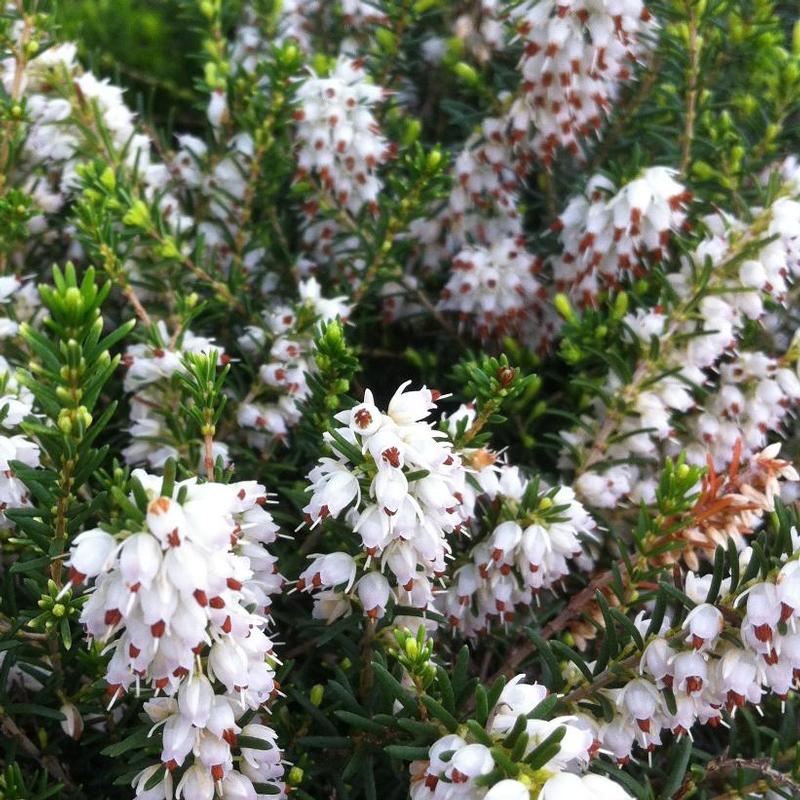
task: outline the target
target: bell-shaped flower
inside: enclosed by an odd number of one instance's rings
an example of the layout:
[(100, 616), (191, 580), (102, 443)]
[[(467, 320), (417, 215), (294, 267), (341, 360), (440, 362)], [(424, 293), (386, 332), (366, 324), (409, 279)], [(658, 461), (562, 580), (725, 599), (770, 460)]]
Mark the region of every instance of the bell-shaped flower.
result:
[(226, 800), (257, 800), (258, 796), (251, 780), (243, 774), (232, 770), (223, 780), (221, 785), (222, 795)]
[(186, 757), (191, 751), (195, 742), (195, 730), (189, 720), (179, 714), (169, 716), (162, 729), (162, 761), (170, 768), (182, 765)]
[(344, 585), (344, 591), (349, 592), (355, 579), (356, 571), (356, 564), (352, 556), (343, 552), (335, 552), (328, 554), (314, 556), (314, 560), (301, 574), (297, 585), (301, 590), (308, 589), (316, 589), (321, 587), (330, 588)]
[(368, 388), (365, 392), (364, 401), (351, 409), (348, 413), (347, 423), (352, 431), (362, 436), (372, 436), (381, 426), (384, 419), (383, 415), (374, 403), (374, 399), (371, 391)]
[(425, 387), (415, 391), (405, 391), (412, 381), (407, 381), (398, 388), (390, 401), (388, 408), (388, 414), (397, 425), (407, 425), (425, 419), (435, 407), (435, 403), (433, 399), (433, 393)]
[(682, 628), (688, 631), (687, 641), (697, 650), (706, 650), (711, 648), (724, 627), (724, 620), (721, 612), (715, 606), (708, 603), (703, 603), (694, 607), (689, 613), (683, 623)]
[(379, 572), (371, 571), (360, 579), (356, 587), (357, 593), (365, 613), (370, 617), (379, 619), (383, 616), (391, 594), (391, 590), (388, 580)]
[(514, 559), (514, 553), (521, 541), (523, 536), (523, 531), (519, 524), (512, 520), (503, 522), (494, 529), (489, 539), (489, 546), (491, 553), (492, 560), (496, 563), (501, 563), (512, 564)]
[(97, 528), (82, 532), (76, 537), (70, 550), (70, 557), (68, 563), (70, 570), (70, 578), (74, 584), (79, 584), (87, 578), (92, 578), (111, 568), (117, 542), (109, 533)]
[(370, 492), (375, 499), (378, 505), (387, 516), (395, 516), (401, 505), (408, 494), (409, 486), (405, 474), (399, 470), (379, 470), (373, 480)]
[(536, 683), (531, 684), (525, 683), (525, 675), (521, 674), (516, 676), (505, 685), (497, 701), (489, 728), (491, 732), (502, 734), (508, 733), (514, 725), (519, 715), (527, 715), (543, 701), (548, 693), (546, 687)]
[(653, 684), (644, 679), (635, 679), (627, 684), (619, 695), (618, 705), (626, 711), (644, 733), (649, 733), (652, 720), (661, 706), (660, 696)]
[(162, 562), (162, 549), (157, 539), (149, 533), (141, 532), (132, 535), (125, 540), (120, 548), (119, 563), (120, 571), (126, 583), (131, 587), (141, 587), (147, 590), (158, 573)]
[(800, 611), (800, 561), (794, 560), (784, 565), (781, 569), (776, 579), (776, 587), (778, 598), (781, 604), (781, 620), (786, 621)]
[(137, 800), (172, 800), (173, 796), (173, 782), (172, 773), (168, 770), (165, 771), (161, 780), (157, 781), (156, 785), (149, 789), (145, 788), (155, 776), (162, 768), (160, 764), (156, 764), (141, 771), (134, 778), (131, 785), (135, 790)]
[(484, 800), (530, 800), (530, 791), (528, 787), (519, 781), (511, 779), (504, 779), (495, 784), (484, 797)]
[(263, 762), (271, 762), (276, 755), (280, 758), (277, 746), (277, 736), (274, 730), (264, 725), (257, 723), (250, 723), (242, 728), (241, 736), (251, 739), (256, 739), (265, 744), (263, 748), (252, 748), (244, 746), (240, 749), (242, 756), (247, 763), (256, 766)]
[(676, 690), (685, 692), (690, 695), (699, 694), (707, 681), (708, 668), (705, 660), (695, 649), (676, 654), (672, 661), (673, 677), (673, 686)]
[(640, 669), (642, 673), (646, 672), (655, 679), (658, 686), (670, 685), (672, 676), (671, 661), (674, 652), (665, 639), (658, 637), (650, 641), (643, 652), (640, 662)]
[(215, 793), (215, 784), (214, 779), (208, 769), (197, 763), (187, 769), (177, 786), (176, 797), (180, 800), (213, 800)]
[(177, 501), (163, 496), (153, 499), (148, 506), (146, 520), (148, 528), (158, 539), (164, 548), (179, 546), (183, 538), (186, 534), (187, 524), (183, 508)]
[(489, 773), (493, 770), (495, 762), (488, 747), (481, 744), (470, 744), (456, 750), (451, 759), (446, 773), (448, 778), (455, 784), (472, 784), (475, 779)]
[(212, 710), (214, 699), (214, 691), (210, 681), (205, 675), (194, 673), (183, 682), (178, 693), (178, 706), (181, 714), (197, 728), (205, 727)]
[(226, 637), (214, 643), (209, 654), (209, 666), (214, 675), (226, 688), (229, 692), (237, 693), (248, 686), (248, 660), (246, 652), (232, 639)]

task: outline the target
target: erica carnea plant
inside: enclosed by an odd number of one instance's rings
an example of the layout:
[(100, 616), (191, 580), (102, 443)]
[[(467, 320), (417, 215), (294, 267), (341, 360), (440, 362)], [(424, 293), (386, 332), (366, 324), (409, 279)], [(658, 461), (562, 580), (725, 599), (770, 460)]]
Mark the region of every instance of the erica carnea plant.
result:
[[(183, 0), (52, 5), (44, 0), (8, 0), (0, 13), (0, 796), (1, 800), (140, 798), (144, 800), (690, 800), (800, 797), (800, 485), (796, 415), (800, 397), (800, 30), (795, 3), (770, 0)], [(112, 32), (139, 12), (154, 32), (147, 47), (114, 64)]]

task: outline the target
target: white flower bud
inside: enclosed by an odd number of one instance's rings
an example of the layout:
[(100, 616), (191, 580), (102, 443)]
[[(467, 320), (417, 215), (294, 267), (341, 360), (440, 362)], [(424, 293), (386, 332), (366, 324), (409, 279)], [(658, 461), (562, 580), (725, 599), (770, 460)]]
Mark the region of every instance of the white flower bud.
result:
[(80, 739), (83, 732), (84, 725), (82, 717), (78, 709), (73, 703), (67, 702), (62, 705), (59, 710), (64, 715), (65, 719), (60, 722), (61, 727), (64, 732), (76, 741)]

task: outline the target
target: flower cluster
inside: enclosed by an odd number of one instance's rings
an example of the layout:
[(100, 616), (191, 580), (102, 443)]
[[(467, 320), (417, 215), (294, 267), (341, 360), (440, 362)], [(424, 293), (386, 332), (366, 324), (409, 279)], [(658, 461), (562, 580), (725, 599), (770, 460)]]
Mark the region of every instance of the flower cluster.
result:
[(298, 151), (298, 178), (314, 173), (329, 196), (352, 213), (357, 214), (365, 205), (374, 209), (382, 185), (375, 170), (390, 157), (389, 145), (381, 134), (371, 108), (383, 98), (383, 89), (367, 81), (363, 64), (342, 56), (327, 76), (321, 77), (313, 73), (297, 89), (298, 106), (296, 112)]
[(691, 196), (682, 185), (675, 180), (675, 171), (661, 167), (651, 167), (619, 190), (604, 176), (596, 175), (587, 184), (585, 193), (572, 198), (552, 227), (557, 231), (564, 252), (554, 260), (552, 266), (556, 289), (572, 294), (583, 306), (593, 305), (602, 289), (617, 287), (627, 274), (637, 278), (642, 274), (644, 257), (660, 260), (672, 234), (682, 227), (686, 218), (684, 207)]
[(525, 140), (532, 133), (531, 148), (546, 165), (550, 165), (558, 149), (563, 147), (576, 157), (582, 154), (582, 141), (598, 130), (623, 85), (632, 79), (635, 64), (644, 57), (656, 25), (642, 0), (626, 0), (622, 2), (571, 0), (527, 0), (512, 12), (524, 50), (519, 66), (523, 81), (521, 96), (515, 100), (510, 115), (514, 139)]
[[(240, 132), (226, 141), (224, 155), (211, 157), (206, 143), (193, 135), (185, 134), (177, 136), (178, 150), (161, 171), (161, 190), (171, 189), (179, 193), (194, 195), (194, 202), (201, 202), (208, 207), (206, 217), (196, 227), (196, 233), (202, 237), (204, 245), (223, 268), (229, 268), (234, 258), (234, 248), (231, 243), (241, 239), (238, 245), (241, 270), (247, 275), (258, 265), (264, 255), (263, 248), (249, 247), (249, 238), (242, 227), (244, 202), (248, 187), (247, 177), (254, 154), (253, 136)], [(186, 232), (194, 228), (191, 219), (177, 221), (171, 218), (171, 223), (179, 230)], [(172, 207), (169, 216), (175, 214)]]
[[(638, 676), (620, 688), (605, 690), (617, 709), (615, 718), (601, 727), (599, 737), (603, 747), (622, 763), (631, 759), (635, 745), (647, 750), (661, 743), (661, 733), (666, 729), (677, 735), (688, 734), (695, 723), (714, 726), (721, 725), (723, 708), (733, 712), (746, 703), (759, 705), (766, 690), (785, 700), (800, 675), (800, 637), (795, 631), (800, 610), (800, 571), (796, 553), (767, 581), (754, 582), (731, 598), (735, 615), (744, 612), (736, 626), (728, 622), (720, 606), (726, 607), (724, 599), (715, 603), (706, 602), (712, 576), (699, 577), (690, 571), (686, 576), (686, 592), (694, 606), (678, 628), (665, 620), (642, 654)], [(744, 573), (753, 554), (749, 547), (740, 554), (740, 573)], [(647, 630), (650, 620), (641, 614), (635, 623), (643, 635)], [(721, 585), (722, 596), (729, 595), (730, 578), (724, 578)], [(665, 688), (671, 691), (675, 703), (670, 707), (662, 692)], [(795, 535), (795, 551), (800, 544)]]
[(443, 575), (450, 546), (447, 536), (461, 531), (472, 512), (465, 467), (446, 436), (425, 420), (436, 407), (438, 394), (426, 388), (408, 391), (409, 382), (402, 384), (391, 399), (385, 414), (375, 405), (371, 391), (367, 390), (363, 402), (335, 417), (343, 426), (325, 436), (336, 457), (322, 458), (309, 475), (311, 498), (303, 510), (310, 527), (344, 515), (345, 524), (358, 538), (359, 553), (355, 557), (345, 552), (316, 556), (300, 577), (297, 588), (316, 592), (314, 616), (330, 620), (350, 611), (349, 598), (354, 591), (366, 615), (381, 618), (392, 595), (398, 604), (425, 609), (433, 604), (433, 578)]
[(446, 206), (437, 213), (415, 220), (410, 227), (411, 238), (419, 245), (421, 265), (425, 271), (437, 271), (457, 253), (471, 243), (485, 247), (506, 238), (513, 239), (522, 236), (521, 216), (518, 209), (518, 192), (520, 178), (524, 173), (524, 158), (512, 150), (503, 119), (490, 117), (482, 121), (479, 131), (471, 135), (454, 161), (452, 171), (452, 186)]
[[(708, 234), (669, 280), (678, 308), (691, 313), (677, 324), (664, 308), (640, 309), (625, 316), (626, 325), (643, 347), (649, 348), (655, 338), (659, 343), (659, 358), (655, 363), (641, 362), (635, 382), (622, 385), (619, 376), (609, 375), (607, 394), (621, 394), (631, 411), (614, 428), (615, 440), (602, 454), (616, 463), (607, 469), (593, 467), (598, 453), (588, 457), (574, 486), (593, 505), (610, 508), (622, 497), (652, 499), (656, 478), (629, 461), (655, 458), (665, 442), (668, 454), (684, 449), (692, 463), (704, 464), (710, 451), (716, 468), (723, 468), (732, 462), (737, 442), (741, 442), (745, 459), (767, 446), (769, 432), (779, 430), (800, 398), (800, 383), (788, 357), (777, 358), (759, 349), (752, 350), (738, 344), (749, 321), (766, 321), (768, 303), (784, 301), (787, 280), (800, 269), (797, 250), (800, 239), (800, 203), (784, 195), (762, 212), (750, 228), (734, 219), (717, 214), (704, 219)], [(571, 446), (596, 448), (591, 424), (586, 428), (563, 434)], [(710, 264), (712, 291), (696, 302), (698, 283)], [(768, 239), (747, 258), (740, 258), (740, 249), (762, 232)], [(605, 402), (595, 398), (596, 419), (607, 419)], [(695, 390), (702, 387), (708, 398), (699, 408)]]
[(13, 375), (6, 359), (0, 356), (0, 430), (0, 510), (0, 529), (8, 527), (9, 523), (4, 513), (6, 509), (22, 508), (30, 505), (30, 497), (25, 485), (16, 477), (10, 463), (17, 461), (31, 467), (39, 466), (40, 450), (38, 445), (19, 431), (21, 421), (33, 415), (33, 397), (30, 391), (21, 385)]
[(554, 587), (568, 574), (570, 561), (587, 571), (592, 566), (591, 546), (597, 539), (596, 524), (570, 488), (563, 486), (549, 491), (523, 477), (517, 468), (503, 465), (498, 468), (479, 472), (483, 498), (490, 501), (496, 522), (489, 533), (470, 550), (468, 562), (455, 571), (453, 585), (438, 598), (438, 605), (451, 624), (468, 636), (485, 635), (493, 620), (513, 621), (517, 609), (528, 611), (542, 590)]
[(251, 444), (264, 450), (273, 441), (285, 442), (290, 431), (299, 422), (301, 413), (300, 406), (309, 394), (306, 376), (315, 369), (312, 353), (314, 328), (317, 323), (336, 319), (347, 320), (351, 309), (345, 297), (323, 298), (318, 280), (312, 277), (298, 283), (299, 301), (295, 306), (281, 305), (265, 312), (265, 326), (250, 325), (242, 342), (243, 350), (257, 359), (266, 350), (270, 360), (258, 368), (258, 380), (239, 407), (237, 417), (239, 424), (250, 432), (248, 438)]
[(151, 162), (151, 139), (135, 126), (135, 115), (125, 102), (121, 88), (80, 68), (76, 61), (76, 45), (69, 43), (50, 47), (27, 63), (22, 74), (17, 75), (18, 66), (12, 58), (0, 65), (0, 80), (9, 94), (18, 86), (24, 98), (27, 112), (23, 150), (25, 161), (23, 186), (33, 199), (38, 212), (28, 223), (31, 232), (50, 242), (60, 235), (64, 237), (71, 256), (80, 255), (80, 248), (72, 239), (75, 230), (69, 227), (59, 232), (50, 221), (76, 193), (80, 186), (79, 166), (82, 162), (81, 149), (87, 146), (90, 139), (105, 141), (127, 167), (136, 169), (142, 178), (144, 191), (149, 199), (157, 199), (162, 208), (175, 210), (173, 222), (178, 224), (177, 201), (166, 189), (163, 165)]
[(440, 307), (445, 310), (458, 312), (462, 320), (469, 320), (482, 337), (507, 335), (518, 328), (522, 319), (541, 310), (537, 305), (539, 285), (534, 275), (541, 267), (540, 259), (524, 250), (524, 242), (519, 239), (505, 238), (497, 241), (487, 248), (473, 247), (462, 250), (453, 260), (453, 271), (442, 293)]
[[(125, 390), (131, 393), (130, 404), (131, 425), (129, 431), (133, 442), (122, 452), (128, 464), (146, 464), (151, 468), (161, 468), (168, 459), (179, 455), (179, 443), (170, 427), (170, 417), (180, 398), (180, 390), (173, 379), (176, 374), (185, 370), (183, 363), (184, 354), (216, 352), (221, 363), (226, 358), (212, 340), (194, 334), (187, 330), (178, 332), (177, 339), (170, 336), (165, 323), (159, 322), (154, 330), (159, 340), (157, 344), (142, 343), (130, 346), (125, 352), (124, 363), (127, 368), (124, 383)], [(227, 460), (227, 449), (222, 442), (215, 444), (216, 454)]]
[[(581, 716), (563, 716), (544, 719), (532, 714), (548, 695), (546, 688), (536, 683), (530, 684), (524, 682), (525, 675), (518, 675), (504, 687), (486, 723), (484, 741), (469, 741), (464, 735), (452, 734), (444, 736), (431, 745), (428, 760), (412, 762), (411, 800), (449, 800), (456, 797), (471, 800), (527, 800), (533, 796), (543, 800), (557, 800), (564, 797), (606, 798), (610, 800), (624, 800), (630, 796), (611, 779), (592, 773), (582, 775), (596, 751), (595, 733), (588, 718)], [(497, 766), (493, 750), (507, 748), (507, 737), (514, 734), (518, 719), (528, 717), (523, 729), (515, 733), (525, 735), (525, 747), (514, 751), (519, 763), (520, 779), (505, 778), (492, 783), (489, 779)], [(537, 747), (559, 730), (563, 731), (556, 753), (532, 770), (525, 761), (536, 753)]]
[[(112, 703), (134, 684), (138, 693), (141, 683), (167, 695), (147, 703), (147, 713), (162, 729), (162, 762), (166, 767), (161, 791), (171, 793), (172, 772), (191, 761), (177, 788), (186, 800), (205, 800), (213, 796), (215, 785), (249, 787), (247, 796), (256, 797), (250, 781), (271, 782), (281, 778), (280, 756), (271, 730), (259, 725), (244, 727), (245, 736), (256, 734), (272, 745), (268, 750), (252, 752), (242, 748), (240, 769), (235, 768), (232, 750), (241, 731), (235, 720), (248, 710), (257, 710), (275, 694), (273, 643), (264, 631), (270, 614), (270, 595), (279, 590), (283, 582), (265, 545), (274, 541), (278, 529), (263, 506), (266, 499), (263, 487), (253, 481), (226, 485), (188, 480), (168, 488), (163, 480), (137, 469), (132, 476), (139, 486), (130, 499), (145, 502), (137, 530), (122, 538), (99, 528), (84, 531), (75, 540), (68, 559), (72, 586), (91, 580), (95, 583), (80, 616), (89, 637), (108, 645), (113, 652), (106, 675)], [(144, 788), (157, 767), (142, 774), (137, 781), (137, 796), (152, 797)]]

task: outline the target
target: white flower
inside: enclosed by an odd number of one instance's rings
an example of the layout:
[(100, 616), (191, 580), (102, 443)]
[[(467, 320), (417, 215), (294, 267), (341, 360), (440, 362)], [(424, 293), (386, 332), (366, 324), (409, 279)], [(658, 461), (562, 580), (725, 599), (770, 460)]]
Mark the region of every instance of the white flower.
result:
[(579, 776), (565, 772), (561, 772), (546, 780), (539, 795), (540, 800), (595, 800), (595, 796), (589, 786), (585, 785)]
[(380, 572), (369, 572), (358, 581), (356, 586), (357, 594), (367, 616), (374, 618), (382, 618), (392, 592), (388, 581)]
[(529, 684), (525, 683), (525, 674), (520, 674), (511, 679), (504, 688), (499, 697), (495, 709), (495, 715), (490, 723), (491, 730), (500, 733), (507, 733), (514, 725), (519, 715), (527, 715), (543, 701), (548, 693), (546, 687), (537, 683)]
[(425, 419), (436, 406), (436, 400), (432, 391), (424, 387), (418, 390), (405, 391), (412, 381), (406, 381), (398, 388), (390, 401), (387, 412), (392, 421), (398, 425), (408, 425)]
[(257, 800), (257, 794), (252, 782), (245, 776), (234, 771), (229, 773), (223, 780), (221, 785), (222, 791), (222, 796), (227, 800)]
[(682, 624), (682, 629), (688, 630), (689, 636), (686, 641), (691, 643), (695, 649), (701, 650), (713, 647), (717, 637), (722, 631), (724, 623), (722, 613), (714, 606), (708, 603), (702, 603), (691, 610)]
[(674, 676), (673, 688), (691, 695), (697, 694), (702, 690), (707, 679), (708, 670), (706, 660), (695, 650), (678, 653), (674, 657), (672, 662), (673, 678)]
[(484, 800), (530, 800), (530, 791), (526, 785), (516, 780), (510, 779), (504, 779), (494, 785), (485, 796)]
[(630, 800), (631, 796), (616, 782), (599, 774), (589, 773), (582, 777), (582, 783), (590, 792), (593, 800)]
[(170, 800), (173, 796), (173, 781), (171, 772), (169, 770), (165, 771), (161, 780), (151, 789), (144, 788), (161, 768), (161, 765), (154, 765), (143, 770), (135, 776), (131, 785), (135, 788), (137, 800)]
[(661, 699), (659, 693), (649, 681), (642, 679), (635, 679), (626, 685), (619, 696), (618, 705), (628, 713), (632, 719), (645, 734), (650, 732), (651, 724), (661, 705)]
[(460, 748), (453, 754), (446, 773), (453, 783), (458, 784), (470, 783), (476, 778), (489, 773), (494, 767), (494, 760), (488, 747), (482, 744), (469, 744)]
[(364, 402), (353, 407), (349, 413), (349, 424), (353, 431), (364, 436), (369, 436), (375, 433), (382, 423), (384, 418), (378, 408), (374, 404), (373, 397), (370, 390), (366, 390), (365, 395)]
[(176, 792), (176, 797), (185, 800), (213, 800), (215, 793), (214, 780), (209, 771), (199, 764), (194, 764), (186, 770), (177, 787)]
[(183, 682), (178, 692), (178, 707), (183, 717), (196, 727), (200, 728), (205, 727), (212, 712), (214, 699), (214, 691), (211, 683), (205, 675), (193, 674)]
[(81, 583), (88, 578), (94, 578), (109, 567), (109, 560), (117, 547), (117, 543), (113, 536), (100, 529), (92, 529), (80, 533), (74, 540), (70, 550), (70, 557), (68, 563), (70, 574), (70, 580), (76, 585)]
[(354, 582), (357, 569), (355, 561), (349, 554), (341, 552), (335, 552), (329, 554), (314, 556), (314, 560), (300, 576), (297, 586), (300, 590), (323, 587), (330, 588), (345, 585), (344, 591), (349, 592)]

